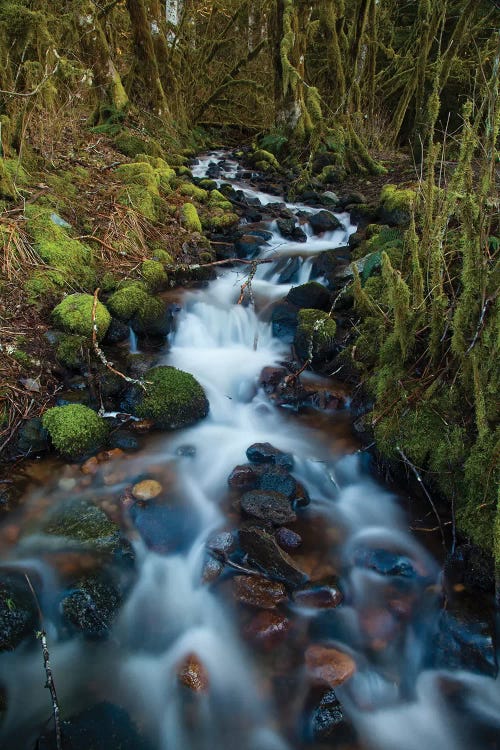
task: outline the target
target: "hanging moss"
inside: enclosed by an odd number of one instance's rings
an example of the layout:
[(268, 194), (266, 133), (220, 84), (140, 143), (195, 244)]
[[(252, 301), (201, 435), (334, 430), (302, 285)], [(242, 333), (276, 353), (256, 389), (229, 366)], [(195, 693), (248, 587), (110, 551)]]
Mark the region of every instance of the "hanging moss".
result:
[(381, 192), (380, 201), (380, 212), (382, 220), (392, 225), (408, 225), (410, 221), (412, 210), (416, 200), (416, 192), (410, 189), (399, 189), (394, 185), (386, 185)]

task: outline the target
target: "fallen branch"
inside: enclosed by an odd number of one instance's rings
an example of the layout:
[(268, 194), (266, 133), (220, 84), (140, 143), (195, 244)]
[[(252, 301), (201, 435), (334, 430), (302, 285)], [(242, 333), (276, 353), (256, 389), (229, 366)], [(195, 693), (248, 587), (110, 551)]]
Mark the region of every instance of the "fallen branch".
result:
[(241, 285), (241, 291), (240, 296), (238, 300), (238, 305), (242, 303), (246, 292), (248, 292), (250, 303), (254, 308), (255, 302), (253, 294), (252, 281), (256, 273), (257, 269), (258, 261), (250, 261), (252, 267), (246, 281)]
[(439, 514), (430, 494), (424, 484), (421, 475), (416, 467), (407, 457), (401, 449), (397, 446), (396, 450), (401, 456), (405, 464), (410, 467), (421, 486), (430, 504), (438, 523), (438, 527), (441, 535), (443, 547), (446, 548), (446, 542), (442, 523)]
[[(236, 258), (229, 258), (231, 259), (226, 259), (212, 262), (204, 264), (196, 264), (186, 266), (190, 270), (194, 270), (207, 267), (215, 266), (232, 263), (236, 263), (255, 266), (261, 264), (271, 263), (275, 262), (273, 258), (254, 260), (247, 260)], [(212, 244), (218, 244), (217, 242)]]
[(40, 607), (39, 601), (28, 574), (24, 573), (29, 588), (34, 600), (38, 614), (39, 622), (41, 630), (36, 633), (37, 638), (39, 638), (41, 643), (44, 666), (47, 680), (45, 686), (49, 689), (52, 701), (52, 706), (55, 726), (56, 746), (57, 750), (63, 750), (60, 720), (60, 712), (56, 689), (50, 662), (50, 656), (47, 643), (46, 633), (43, 627), (43, 614)]
[(146, 381), (139, 380), (131, 378), (113, 367), (112, 363), (108, 362), (104, 354), (98, 345), (97, 334), (96, 312), (98, 299), (98, 295), (100, 290), (98, 287), (94, 293), (94, 299), (92, 311), (92, 341), (95, 352), (99, 359), (105, 366), (109, 370), (123, 379), (127, 382), (132, 384), (137, 385), (146, 391)]

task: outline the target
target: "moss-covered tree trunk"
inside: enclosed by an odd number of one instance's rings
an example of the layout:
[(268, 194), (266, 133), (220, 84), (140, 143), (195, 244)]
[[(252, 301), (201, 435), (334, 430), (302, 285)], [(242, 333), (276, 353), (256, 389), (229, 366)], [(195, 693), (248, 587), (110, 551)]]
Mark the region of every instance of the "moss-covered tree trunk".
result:
[(125, 0), (132, 27), (133, 45), (135, 60), (129, 83), (130, 94), (136, 101), (151, 108), (153, 112), (159, 116), (166, 116), (169, 112), (166, 97), (162, 83), (152, 36), (151, 23), (147, 13), (144, 0)]
[(78, 24), (81, 31), (81, 46), (86, 62), (92, 70), (94, 75), (94, 86), (97, 92), (101, 104), (109, 105), (118, 112), (124, 111), (128, 104), (128, 98), (119, 73), (116, 68), (112, 56), (104, 31), (98, 18), (96, 6), (91, 1), (82, 6), (82, 11), (78, 17)]

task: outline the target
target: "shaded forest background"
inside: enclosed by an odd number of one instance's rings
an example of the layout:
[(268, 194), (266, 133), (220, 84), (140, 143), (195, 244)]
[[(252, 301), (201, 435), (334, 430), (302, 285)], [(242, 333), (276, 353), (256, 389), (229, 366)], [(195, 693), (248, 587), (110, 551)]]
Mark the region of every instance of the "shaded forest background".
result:
[[(495, 475), (498, 465), (498, 194), (496, 180), (498, 126), (499, 8), (493, 0), (309, 0), (236, 1), (150, 0), (0, 0), (0, 190), (3, 290), (8, 296), (12, 283), (25, 288), (29, 304), (41, 312), (70, 286), (92, 292), (96, 279), (67, 267), (61, 259), (39, 257), (44, 242), (26, 207), (72, 163), (69, 184), (78, 181), (78, 155), (72, 144), (97, 135), (130, 160), (144, 152), (175, 167), (180, 178), (186, 156), (214, 143), (252, 143), (261, 155), (260, 168), (290, 177), (294, 190), (345, 185), (354, 174), (385, 176), (401, 151), (408, 153), (416, 169), (413, 184), (402, 191), (392, 187), (389, 173), (380, 204), (403, 219), (368, 233), (360, 251), (372, 257), (373, 274), (355, 272), (350, 290), (356, 311), (356, 334), (343, 353), (373, 399), (371, 423), (379, 449), (394, 460), (404, 456), (450, 501), (459, 529), (500, 558), (500, 525)], [(134, 204), (136, 223), (126, 232), (139, 231), (146, 245), (163, 217), (150, 197)], [(5, 434), (12, 434), (12, 393), (3, 390)], [(48, 263), (48, 269), (25, 272), (23, 265)], [(62, 214), (69, 207), (61, 199), (54, 204)]]

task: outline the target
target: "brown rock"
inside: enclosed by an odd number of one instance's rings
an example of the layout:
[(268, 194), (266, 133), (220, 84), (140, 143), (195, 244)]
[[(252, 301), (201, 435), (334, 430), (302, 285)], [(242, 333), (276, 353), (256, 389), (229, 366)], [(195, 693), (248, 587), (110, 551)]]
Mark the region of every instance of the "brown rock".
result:
[(93, 456), (86, 461), (81, 467), (81, 472), (86, 475), (95, 475), (99, 468), (99, 463), (97, 457)]
[(341, 591), (334, 585), (317, 585), (295, 592), (294, 597), (294, 601), (301, 606), (319, 609), (327, 609), (337, 607), (342, 601), (343, 597)]
[(248, 465), (239, 465), (234, 468), (228, 479), (229, 486), (241, 489), (249, 489), (255, 487), (257, 482), (258, 476), (253, 467), (247, 464)]
[(353, 675), (356, 669), (355, 661), (349, 655), (334, 648), (314, 644), (308, 647), (305, 657), (306, 668), (309, 675), (315, 683), (332, 688), (343, 683)]
[(150, 431), (154, 428), (155, 424), (153, 420), (143, 419), (145, 420), (133, 421), (129, 423), (128, 428), (138, 433), (146, 433)]
[(307, 575), (296, 566), (292, 558), (279, 547), (274, 537), (259, 527), (241, 528), (239, 534), (240, 544), (242, 548), (255, 563), (273, 577), (286, 583), (291, 586), (296, 588), (306, 583), (308, 579)]
[(143, 480), (132, 487), (132, 495), (136, 500), (147, 501), (159, 496), (163, 490), (162, 486), (157, 480)]
[(196, 654), (190, 653), (185, 658), (178, 668), (177, 676), (180, 682), (192, 691), (197, 693), (206, 692), (209, 686), (209, 680), (208, 673)]
[(279, 582), (266, 579), (262, 577), (250, 576), (237, 576), (232, 581), (235, 598), (239, 601), (247, 605), (267, 610), (275, 609), (277, 605), (287, 600), (288, 596), (285, 586)]
[(107, 462), (124, 456), (124, 451), (119, 448), (112, 449), (100, 452), (97, 456), (98, 462)]
[(266, 650), (271, 649), (283, 641), (286, 637), (290, 628), (290, 622), (285, 616), (276, 612), (263, 611), (254, 616), (245, 629), (245, 634), (248, 638), (261, 647)]

